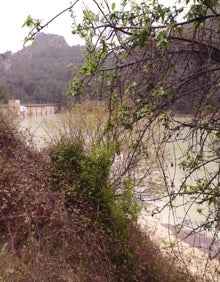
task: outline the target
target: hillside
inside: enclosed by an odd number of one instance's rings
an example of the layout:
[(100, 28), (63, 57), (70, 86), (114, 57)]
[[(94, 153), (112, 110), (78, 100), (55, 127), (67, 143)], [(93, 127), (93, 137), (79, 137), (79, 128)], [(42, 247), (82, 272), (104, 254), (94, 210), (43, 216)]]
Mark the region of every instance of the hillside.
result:
[(65, 103), (66, 98), (65, 93), (68, 83), (72, 76), (73, 68), (78, 68), (83, 58), (81, 51), (82, 47), (78, 45), (70, 47), (62, 36), (40, 33), (36, 38), (34, 44), (24, 48), (16, 53), (6, 52), (0, 60), (0, 85), (4, 88), (6, 93), (4, 98), (4, 102), (11, 98), (20, 99), (24, 103), (51, 103), (49, 102)]
[[(77, 124), (68, 128), (69, 134), (59, 136), (45, 148), (37, 150), (20, 131), (15, 119), (0, 114), (0, 159), (1, 163), (0, 184), (0, 281), (9, 282), (43, 281), (113, 282), (187, 282), (199, 281), (192, 277), (185, 266), (182, 268), (175, 264), (174, 258), (167, 257), (150, 238), (147, 233), (142, 233), (137, 224), (137, 218), (140, 208), (134, 200), (128, 182), (121, 183), (122, 195), (116, 195), (110, 180), (111, 152), (100, 143), (91, 148), (85, 147), (86, 143), (82, 136), (90, 130), (94, 131), (97, 137), (97, 127), (99, 120), (94, 122), (98, 112), (103, 119), (105, 110), (99, 106), (86, 112), (84, 104), (79, 112), (73, 111), (76, 122), (83, 116), (84, 123), (79, 128)], [(93, 125), (91, 129), (91, 120), (93, 120)], [(77, 138), (81, 132), (81, 139)]]

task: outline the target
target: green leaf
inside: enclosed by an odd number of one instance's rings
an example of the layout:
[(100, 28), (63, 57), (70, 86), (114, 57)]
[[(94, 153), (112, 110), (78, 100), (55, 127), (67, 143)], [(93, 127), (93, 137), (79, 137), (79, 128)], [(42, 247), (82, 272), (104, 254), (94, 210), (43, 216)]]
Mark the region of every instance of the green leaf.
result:
[(29, 14), (23, 25), (21, 26), (23, 27), (27, 27), (25, 26), (29, 27), (33, 25), (34, 24), (34, 20), (33, 19)]
[(111, 6), (112, 10), (113, 11), (114, 11), (116, 6), (115, 2), (113, 2)]

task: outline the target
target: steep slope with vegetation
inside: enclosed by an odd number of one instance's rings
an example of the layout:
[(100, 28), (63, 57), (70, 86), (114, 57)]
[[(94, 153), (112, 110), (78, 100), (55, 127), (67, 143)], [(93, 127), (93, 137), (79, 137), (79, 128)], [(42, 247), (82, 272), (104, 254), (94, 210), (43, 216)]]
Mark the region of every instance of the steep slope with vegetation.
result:
[(102, 146), (86, 149), (85, 145), (83, 140), (62, 137), (48, 148), (37, 152), (19, 131), (16, 124), (0, 115), (0, 151), (1, 155), (0, 194), (0, 280), (5, 281), (94, 281), (147, 281), (170, 281), (195, 281), (186, 270), (175, 267), (172, 260), (163, 256), (160, 250), (146, 235), (141, 233), (136, 223), (138, 208), (132, 197), (128, 186), (123, 196), (115, 196), (112, 189), (109, 185), (109, 176), (112, 153)]

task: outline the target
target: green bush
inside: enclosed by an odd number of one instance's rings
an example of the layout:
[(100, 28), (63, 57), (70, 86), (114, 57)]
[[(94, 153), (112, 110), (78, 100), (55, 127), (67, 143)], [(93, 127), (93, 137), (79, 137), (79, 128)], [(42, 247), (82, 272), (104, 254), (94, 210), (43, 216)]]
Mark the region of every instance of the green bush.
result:
[(77, 191), (79, 187), (79, 177), (82, 172), (81, 160), (85, 157), (84, 155), (82, 142), (79, 141), (74, 143), (66, 142), (62, 141), (51, 148), (50, 149), (49, 154), (52, 164), (50, 168), (50, 179), (55, 190), (60, 192), (64, 191), (71, 186), (74, 191)]
[(82, 141), (77, 141), (63, 140), (50, 149), (49, 154), (51, 161), (50, 178), (55, 189), (61, 193), (65, 198), (68, 209), (73, 210), (80, 198), (81, 199), (91, 205), (96, 212), (95, 218), (98, 222), (103, 224), (104, 228), (108, 231), (118, 235), (127, 234), (126, 228), (133, 223), (137, 216), (139, 209), (137, 204), (133, 201), (132, 192), (132, 186), (130, 181), (126, 180), (122, 188), (122, 192), (120, 196), (115, 195), (114, 191), (109, 182), (109, 178), (111, 166), (111, 158), (112, 154), (111, 150), (106, 149), (104, 145), (99, 147), (95, 145), (88, 153), (84, 149)]
[(75, 210), (77, 205), (79, 205), (83, 200), (83, 204), (87, 203), (87, 208), (95, 210), (94, 218), (99, 222), (110, 224), (110, 219), (108, 219), (111, 215), (111, 205), (113, 201), (113, 193), (108, 184), (108, 180), (110, 168), (110, 157), (108, 153), (105, 149), (101, 150), (93, 149), (90, 153), (86, 153), (84, 150), (82, 141), (75, 141), (63, 140), (50, 149), (49, 154), (51, 161), (50, 175), (49, 177), (55, 190), (62, 194), (65, 199), (67, 208), (71, 212)]

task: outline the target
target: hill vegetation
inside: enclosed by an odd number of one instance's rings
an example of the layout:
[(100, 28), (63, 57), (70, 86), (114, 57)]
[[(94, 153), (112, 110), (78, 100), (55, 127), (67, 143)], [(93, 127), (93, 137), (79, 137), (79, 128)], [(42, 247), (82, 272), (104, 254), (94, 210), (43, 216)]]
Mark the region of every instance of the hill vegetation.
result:
[(69, 82), (72, 77), (72, 72), (78, 68), (83, 58), (82, 51), (82, 47), (78, 45), (70, 47), (62, 36), (41, 33), (37, 37), (33, 45), (24, 48), (20, 51), (14, 54), (10, 52), (6, 52), (0, 60), (0, 84), (5, 89), (5, 93), (3, 102), (7, 102), (10, 98), (20, 99), (24, 103), (65, 103), (67, 99), (65, 93)]

